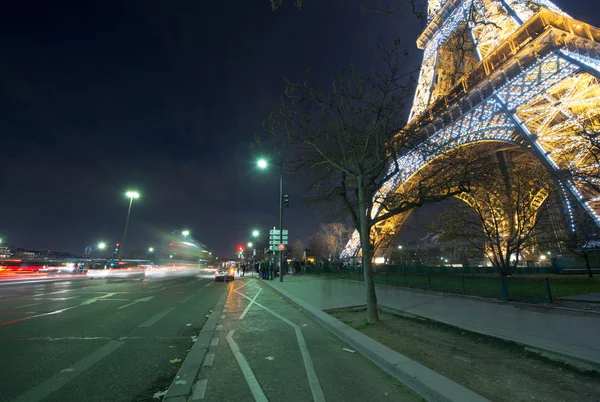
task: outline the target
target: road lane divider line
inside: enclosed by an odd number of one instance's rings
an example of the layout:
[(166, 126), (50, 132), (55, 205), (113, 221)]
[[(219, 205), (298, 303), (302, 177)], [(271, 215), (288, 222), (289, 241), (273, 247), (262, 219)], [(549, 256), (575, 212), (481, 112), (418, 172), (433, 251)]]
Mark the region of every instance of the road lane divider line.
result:
[(191, 294), (180, 301), (181, 304), (187, 303), (189, 301), (196, 295), (192, 294)]
[(240, 351), (236, 343), (233, 339), (233, 335), (235, 331), (235, 329), (229, 331), (228, 335), (226, 337), (227, 342), (240, 368), (245, 379), (254, 397), (255, 401), (260, 402), (267, 402), (268, 400), (265, 395), (257, 380), (252, 371), (248, 363)]
[(21, 308), (33, 306), (38, 305), (44, 303), (42, 302), (37, 302), (35, 303), (27, 304), (25, 305), (19, 306), (16, 308)]
[(259, 291), (250, 302), (246, 308), (243, 312), (238, 319), (239, 320), (243, 320), (250, 308), (255, 302), (255, 301), (261, 292), (262, 291), (262, 287)]
[[(294, 328), (296, 336), (303, 360), (307, 377), (313, 398), (313, 402), (325, 402), (325, 397), (315, 371), (313, 363), (300, 327), (296, 324), (288, 319), (273, 311), (256, 301), (254, 303), (265, 310), (286, 323)], [(248, 300), (252, 300), (247, 296), (239, 292), (235, 291), (237, 293)]]
[(206, 389), (208, 380), (206, 379), (202, 379), (197, 382), (192, 396), (192, 400), (200, 400), (204, 399)]
[(166, 309), (165, 309), (159, 313), (153, 316), (146, 321), (138, 325), (138, 327), (149, 327), (151, 326), (163, 318), (170, 313), (176, 309), (174, 307), (170, 307)]
[(91, 304), (101, 299), (110, 297), (116, 294), (114, 293), (108, 293), (103, 296), (100, 296), (88, 299), (77, 305), (45, 313), (35, 315), (17, 319), (3, 322), (0, 322), (0, 326), (4, 326), (9, 325), (31, 319), (36, 318), (58, 314), (62, 313), (69, 310), (85, 305)]
[(233, 290), (236, 291), (237, 293), (237, 291), (247, 285), (248, 285), (249, 282), (247, 280), (244, 284)]
[(150, 297), (141, 298), (134, 301), (128, 304), (118, 307), (118, 309), (123, 309), (130, 306), (134, 305), (141, 302), (147, 302), (153, 299), (154, 296), (148, 296)]
[(210, 344), (210, 347), (215, 347), (217, 346), (219, 342), (219, 338), (217, 337), (213, 337)]
[(34, 402), (43, 400), (52, 393), (59, 389), (89, 368), (113, 352), (124, 344), (124, 342), (111, 341), (69, 367), (62, 370), (47, 380), (29, 390), (12, 401), (15, 402)]
[(207, 287), (211, 286), (214, 282), (210, 282), (205, 285), (203, 286)]
[(69, 290), (62, 290), (60, 291), (51, 292), (43, 293), (39, 293), (35, 295), (31, 296), (34, 297), (43, 297), (48, 295), (57, 294), (65, 293), (71, 291)]

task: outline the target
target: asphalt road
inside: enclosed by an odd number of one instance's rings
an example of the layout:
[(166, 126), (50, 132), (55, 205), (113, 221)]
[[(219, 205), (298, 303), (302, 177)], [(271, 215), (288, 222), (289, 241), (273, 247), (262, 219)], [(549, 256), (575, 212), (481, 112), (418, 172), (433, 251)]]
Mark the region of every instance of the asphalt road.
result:
[(192, 345), (192, 338), (198, 333), (210, 311), (224, 292), (227, 284), (215, 283), (212, 275), (201, 276), (194, 274), (139, 279), (90, 279), (0, 286), (0, 401), (151, 401), (156, 392), (164, 391), (172, 381), (182, 360)]
[(290, 401), (417, 401), (422, 399), (372, 363), (359, 353), (352, 353), (350, 347), (278, 295), (267, 285), (256, 279), (237, 279), (228, 285), (229, 291), (223, 311), (193, 390), (190, 401)]

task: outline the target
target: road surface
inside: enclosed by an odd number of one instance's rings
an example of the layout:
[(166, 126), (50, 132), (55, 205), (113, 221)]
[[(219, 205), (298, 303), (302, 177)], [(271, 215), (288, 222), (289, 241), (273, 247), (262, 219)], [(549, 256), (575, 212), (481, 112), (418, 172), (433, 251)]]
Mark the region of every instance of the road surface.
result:
[(207, 316), (226, 288), (227, 284), (215, 283), (212, 275), (201, 276), (195, 274), (151, 278), (91, 279), (42, 283), (28, 283), (0, 287), (0, 349), (2, 353), (2, 364), (0, 368), (0, 401), (150, 401), (155, 393), (165, 390), (171, 382), (192, 344), (192, 339), (199, 331)]

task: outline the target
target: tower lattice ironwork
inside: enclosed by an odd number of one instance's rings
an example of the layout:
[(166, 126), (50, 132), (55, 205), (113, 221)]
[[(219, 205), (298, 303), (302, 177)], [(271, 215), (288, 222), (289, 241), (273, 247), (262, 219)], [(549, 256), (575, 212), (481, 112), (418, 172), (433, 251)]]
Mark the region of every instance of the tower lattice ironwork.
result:
[[(410, 152), (399, 158), (400, 172), (379, 191), (384, 195), (406, 185), (414, 175), (442, 154), (464, 145), (488, 142), (515, 144), (531, 153), (549, 169), (558, 180), (558, 186), (570, 230), (576, 230), (573, 211), (579, 204), (600, 226), (600, 198), (593, 189), (597, 181), (599, 162), (587, 145), (585, 136), (577, 133), (597, 133), (600, 127), (600, 30), (586, 23), (573, 19), (548, 0), (429, 0), (427, 26), (417, 40), (417, 46), (425, 52), (407, 128), (427, 134), (427, 145), (436, 144), (436, 152)], [(374, 231), (376, 250), (391, 242), (407, 217), (406, 213), (379, 224)], [(350, 257), (358, 255), (360, 248), (359, 234), (355, 232), (341, 256)]]

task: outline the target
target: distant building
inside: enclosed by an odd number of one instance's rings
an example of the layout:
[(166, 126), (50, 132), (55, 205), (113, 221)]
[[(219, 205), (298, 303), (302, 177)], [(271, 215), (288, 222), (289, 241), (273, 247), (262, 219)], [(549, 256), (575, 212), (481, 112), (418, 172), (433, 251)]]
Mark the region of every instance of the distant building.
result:
[(64, 259), (77, 258), (81, 258), (81, 257), (69, 252), (59, 252), (50, 250), (46, 250), (46, 251), (39, 252), (38, 257), (46, 259)]
[(28, 250), (21, 248), (17, 248), (17, 249), (14, 255), (15, 257), (27, 259), (34, 259), (38, 256), (39, 252), (35, 250)]

